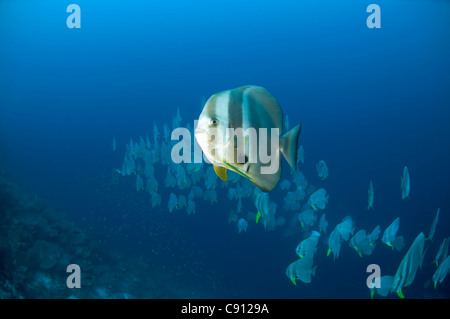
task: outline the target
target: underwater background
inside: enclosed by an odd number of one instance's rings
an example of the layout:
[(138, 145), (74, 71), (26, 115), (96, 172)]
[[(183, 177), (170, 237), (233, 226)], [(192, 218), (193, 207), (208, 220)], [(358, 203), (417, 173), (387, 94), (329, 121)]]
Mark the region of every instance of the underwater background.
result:
[[(381, 29), (369, 29), (366, 24), (368, 1), (200, 1), (76, 1), (81, 9), (81, 29), (66, 27), (68, 1), (45, 1), (1, 0), (0, 5), (0, 259), (0, 298), (370, 298), (366, 269), (369, 264), (379, 264), (382, 275), (394, 275), (405, 253), (421, 231), (427, 236), (438, 208), (440, 213), (434, 238), (425, 242), (426, 255), (413, 283), (402, 290), (406, 298), (450, 298), (450, 283), (448, 277), (433, 289), (434, 259), (442, 241), (449, 236), (450, 125), (450, 2), (442, 0), (376, 1), (381, 9)], [(278, 185), (268, 196), (277, 205), (276, 216), (285, 219), (270, 230), (246, 216), (257, 211), (252, 197), (241, 198), (242, 212), (237, 212), (238, 200), (229, 196), (229, 185), (219, 179), (215, 183), (216, 201), (195, 198), (195, 213), (188, 214), (185, 207), (168, 211), (169, 194), (188, 196), (190, 188), (165, 187), (168, 164), (154, 163), (161, 204), (153, 207), (150, 192), (136, 187), (136, 179), (143, 167), (123, 176), (122, 167), (129, 142), (147, 138), (154, 144), (154, 124), (159, 129), (161, 142), (164, 124), (171, 129), (178, 108), (182, 118), (181, 125), (193, 127), (206, 99), (214, 93), (248, 84), (263, 86), (277, 99), (291, 126), (303, 124), (299, 142), (304, 147), (305, 161), (298, 167), (312, 189), (324, 188), (330, 197), (324, 210), (329, 224), (326, 234), (322, 231), (314, 258), (315, 274), (309, 284), (299, 281), (294, 285), (286, 274), (286, 267), (297, 258), (296, 247), (315, 226), (305, 228), (296, 220), (300, 210), (284, 209), (287, 191)], [(404, 237), (405, 247), (399, 252), (378, 240), (372, 255), (360, 257), (345, 241), (338, 258), (327, 256), (329, 234), (345, 216), (352, 216), (356, 231), (380, 225), (382, 233), (397, 216), (401, 219), (398, 234)], [(68, 264), (79, 264), (81, 271), (81, 289), (66, 287)], [(408, 167), (411, 180), (411, 197), (402, 200), (400, 182), (404, 166)], [(209, 188), (205, 183), (211, 168), (204, 164), (197, 184), (205, 193)], [(324, 181), (318, 177), (315, 164), (325, 160), (330, 173)], [(374, 209), (366, 210), (370, 179), (374, 188)], [(238, 232), (237, 216), (248, 220), (247, 231)], [(283, 180), (293, 178), (287, 162), (283, 160)], [(399, 298), (394, 292), (385, 298)]]

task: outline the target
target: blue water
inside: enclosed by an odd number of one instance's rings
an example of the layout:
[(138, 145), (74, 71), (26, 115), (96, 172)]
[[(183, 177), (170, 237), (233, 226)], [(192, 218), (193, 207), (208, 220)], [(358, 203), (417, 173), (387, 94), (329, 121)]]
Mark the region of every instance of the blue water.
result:
[[(135, 271), (140, 281), (163, 270), (174, 275), (166, 283), (171, 290), (198, 291), (194, 296), (217, 298), (368, 298), (366, 266), (372, 263), (380, 264), (382, 275), (393, 275), (404, 254), (420, 231), (427, 235), (438, 206), (441, 210), (434, 241), (429, 241), (424, 263), (413, 284), (402, 291), (407, 298), (448, 298), (450, 293), (448, 277), (435, 291), (429, 283), (436, 267), (431, 264), (442, 240), (449, 235), (450, 125), (450, 2), (441, 0), (377, 1), (381, 9), (381, 29), (369, 29), (366, 25), (368, 1), (260, 1), (256, 2), (230, 1), (76, 1), (81, 9), (81, 29), (69, 29), (66, 24), (68, 2), (3, 0), (0, 4), (0, 169), (31, 193), (36, 194), (49, 206), (64, 213), (101, 247), (102, 252), (117, 251), (121, 259), (140, 260), (151, 266), (152, 271), (134, 270), (132, 262), (127, 272)], [(325, 212), (329, 221), (328, 234), (343, 217), (352, 215), (357, 230), (381, 226), (383, 230), (397, 217), (401, 217), (400, 234), (404, 236), (406, 245), (402, 252), (393, 251), (379, 241), (373, 255), (360, 258), (346, 242), (337, 261), (326, 257), (326, 237), (318, 249), (315, 263), (319, 266), (311, 283), (293, 285), (285, 273), (287, 265), (296, 260), (295, 248), (303, 238), (301, 233), (284, 238), (282, 229), (268, 231), (251, 221), (246, 233), (238, 234), (236, 224), (228, 224), (228, 212), (237, 206), (226, 198), (226, 189), (218, 188), (218, 205), (198, 201), (196, 214), (188, 216), (183, 211), (168, 213), (166, 205), (170, 190), (160, 186), (163, 202), (160, 209), (151, 209), (149, 193), (135, 191), (135, 179), (113, 175), (113, 170), (122, 166), (126, 143), (147, 134), (152, 139), (154, 121), (162, 131), (163, 122), (170, 124), (178, 106), (185, 124), (193, 125), (202, 108), (202, 100), (217, 92), (248, 84), (264, 86), (278, 100), (291, 125), (303, 124), (300, 141), (305, 150), (305, 162), (301, 170), (310, 184), (326, 188), (330, 198)], [(411, 199), (401, 200), (400, 177), (404, 166), (408, 166), (411, 177)], [(282, 211), (284, 193), (277, 187), (269, 197), (278, 204), (279, 213), (288, 219), (294, 213)], [(375, 191), (375, 210), (366, 211), (368, 184), (372, 178)], [(321, 182), (315, 171), (318, 160), (325, 160), (331, 174)], [(192, 297), (187, 293), (178, 295), (169, 293), (152, 295), (156, 297)], [(148, 297), (131, 288), (126, 293), (136, 297)], [(246, 200), (243, 209), (255, 210), (252, 200)], [(112, 150), (112, 137), (117, 139), (117, 151)], [(85, 291), (96, 287), (95, 279)], [(166, 172), (159, 172), (162, 181)]]

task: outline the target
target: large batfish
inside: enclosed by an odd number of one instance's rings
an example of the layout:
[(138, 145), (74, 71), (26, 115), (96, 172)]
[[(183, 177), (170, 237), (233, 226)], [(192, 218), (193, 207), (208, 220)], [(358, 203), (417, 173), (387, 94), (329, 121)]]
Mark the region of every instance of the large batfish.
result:
[(200, 116), (195, 132), (195, 136), (206, 157), (214, 166), (215, 172), (223, 181), (227, 181), (227, 170), (231, 170), (249, 179), (264, 192), (270, 192), (278, 183), (282, 174), (280, 151), (291, 167), (296, 168), (298, 140), (302, 125), (298, 125), (280, 137), (283, 124), (283, 115), (280, 106), (273, 96), (263, 87), (249, 85), (216, 93), (208, 99)]

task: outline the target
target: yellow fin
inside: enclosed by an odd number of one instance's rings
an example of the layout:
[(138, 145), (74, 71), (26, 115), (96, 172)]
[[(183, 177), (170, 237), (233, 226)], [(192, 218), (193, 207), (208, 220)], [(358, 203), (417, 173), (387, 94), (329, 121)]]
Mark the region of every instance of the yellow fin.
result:
[(398, 291), (397, 289), (397, 293), (400, 298), (404, 299), (405, 298), (402, 292), (401, 287)]
[(296, 281), (295, 276), (294, 278), (290, 278), (293, 284), (296, 285)]
[(261, 216), (261, 214), (259, 211), (256, 216), (256, 224), (257, 224)]
[(224, 164), (228, 169), (237, 173), (245, 178), (249, 179), (254, 183), (255, 183), (251, 177), (243, 173), (237, 169), (232, 165), (228, 163), (224, 162), (221, 164)]
[(223, 167), (219, 167), (214, 165), (214, 170), (219, 178), (224, 181), (226, 182), (227, 180), (227, 169)]

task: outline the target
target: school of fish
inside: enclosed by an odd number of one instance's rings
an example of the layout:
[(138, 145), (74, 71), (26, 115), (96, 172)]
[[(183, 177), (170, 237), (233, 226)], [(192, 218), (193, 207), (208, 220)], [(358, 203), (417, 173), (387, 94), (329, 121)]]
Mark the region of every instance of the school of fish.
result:
[[(301, 170), (305, 162), (305, 151), (302, 145), (298, 146), (301, 124), (290, 129), (288, 116), (283, 117), (279, 104), (266, 89), (255, 86), (246, 86), (216, 93), (204, 103), (197, 127), (185, 126), (195, 138), (210, 163), (185, 163), (175, 164), (171, 159), (171, 150), (176, 141), (172, 140), (169, 125), (164, 122), (161, 133), (155, 122), (153, 128), (153, 140), (146, 136), (135, 141), (131, 138), (125, 148), (124, 160), (121, 169), (115, 169), (114, 173), (129, 178), (134, 178), (136, 190), (147, 192), (152, 208), (166, 209), (170, 213), (181, 210), (190, 215), (198, 212), (197, 203), (203, 201), (213, 205), (219, 203), (229, 206), (228, 222), (234, 224), (239, 233), (247, 233), (251, 228), (262, 227), (268, 232), (284, 226), (283, 235), (303, 237), (297, 246), (292, 248), (298, 258), (287, 266), (286, 275), (296, 286), (298, 281), (309, 284), (321, 271), (314, 263), (314, 256), (322, 249), (320, 242), (328, 246), (328, 250), (321, 252), (327, 256), (332, 254), (335, 263), (345, 242), (361, 257), (372, 255), (381, 235), (381, 242), (390, 248), (385, 251), (401, 253), (407, 244), (408, 249), (394, 274), (380, 277), (380, 287), (369, 289), (370, 297), (396, 294), (401, 298), (405, 297), (403, 288), (412, 285), (417, 273), (423, 265), (427, 245), (432, 245), (438, 222), (440, 211), (438, 207), (427, 238), (422, 231), (413, 241), (397, 234), (400, 230), (400, 217), (373, 227), (371, 231), (356, 228), (357, 224), (351, 215), (343, 217), (331, 232), (327, 234), (328, 222), (325, 214), (330, 196), (324, 187), (317, 187), (308, 182)], [(243, 136), (229, 140), (225, 129), (239, 127), (246, 129), (250, 127), (263, 128), (277, 128), (280, 134), (276, 142), (277, 148), (273, 158), (276, 171), (272, 174), (262, 174), (261, 169), (268, 165), (261, 162), (258, 155), (252, 162), (251, 143)], [(436, 270), (430, 279), (437, 290), (450, 270), (450, 259), (448, 252), (450, 238), (444, 238), (433, 261)], [(401, 174), (399, 198), (409, 200), (411, 188), (409, 170), (405, 165)], [(324, 159), (316, 163), (317, 181), (321, 186), (325, 186), (330, 173)], [(368, 200), (365, 214), (374, 214), (375, 209), (374, 182), (369, 179)], [(183, 120), (178, 107), (176, 115), (172, 120), (172, 129), (180, 127)], [(290, 172), (282, 174), (280, 152), (291, 167)], [(222, 131), (223, 140), (214, 138), (211, 129)], [(269, 191), (278, 190), (277, 198), (284, 196), (278, 203)], [(114, 152), (118, 148), (115, 136), (112, 143)], [(244, 146), (240, 149), (236, 146), (240, 143)], [(227, 200), (222, 203), (225, 195)]]

